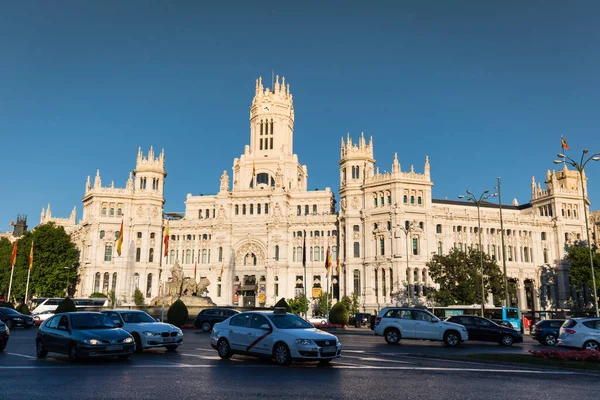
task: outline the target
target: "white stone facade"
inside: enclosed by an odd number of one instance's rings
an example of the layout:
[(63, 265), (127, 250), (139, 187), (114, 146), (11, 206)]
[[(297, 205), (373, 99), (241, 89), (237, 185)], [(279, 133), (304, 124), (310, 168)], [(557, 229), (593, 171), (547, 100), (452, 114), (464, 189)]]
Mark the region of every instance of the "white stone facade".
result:
[[(429, 158), (425, 159), (424, 172), (402, 171), (396, 155), (389, 173), (380, 173), (375, 165), (373, 141), (342, 139), (340, 163), (340, 212), (336, 211), (334, 194), (330, 189), (307, 191), (308, 171), (293, 152), (294, 110), (289, 86), (277, 79), (273, 90), (264, 88), (259, 78), (250, 110), (250, 143), (239, 158), (234, 159), (231, 177), (224, 170), (218, 194), (208, 196), (187, 196), (185, 214), (165, 213), (163, 190), (166, 176), (164, 151), (156, 156), (151, 148), (146, 158), (139, 150), (134, 173), (130, 175), (125, 188), (103, 187), (98, 170), (93, 183), (88, 179), (83, 200), (83, 218), (76, 224), (74, 211), (69, 219), (53, 219), (49, 207), (42, 212), (41, 223), (52, 220), (68, 229), (81, 252), (81, 278), (77, 288), (77, 296), (115, 290), (120, 301), (130, 301), (136, 286), (150, 299), (157, 295), (160, 282), (169, 275), (169, 268), (177, 261), (182, 265), (186, 276), (209, 279), (208, 295), (217, 305), (271, 306), (281, 297), (290, 298), (302, 293), (305, 280), (311, 298), (314, 286), (326, 289), (325, 251), (330, 247), (334, 266), (340, 242), (342, 267), (334, 287), (334, 297), (359, 293), (363, 310), (370, 311), (396, 303), (408, 282), (408, 293), (416, 299), (423, 298), (423, 287), (433, 286), (425, 267), (433, 252), (446, 252), (453, 246), (466, 248), (477, 244), (477, 208), (471, 203), (432, 199)], [(570, 295), (567, 268), (562, 262), (566, 244), (584, 237), (585, 229), (578, 172), (565, 169), (547, 173), (544, 190), (532, 180), (532, 201), (523, 205), (503, 206), (507, 267), (508, 275), (518, 286), (518, 303), (522, 309), (546, 309), (564, 306)], [(487, 203), (481, 209), (483, 249), (501, 262), (499, 210), (497, 204)], [(124, 224), (122, 255), (117, 256), (116, 247), (121, 220)], [(163, 241), (168, 220), (169, 244), (166, 256)], [(306, 279), (304, 275), (302, 248), (306, 240)], [(411, 226), (407, 237), (402, 227)]]

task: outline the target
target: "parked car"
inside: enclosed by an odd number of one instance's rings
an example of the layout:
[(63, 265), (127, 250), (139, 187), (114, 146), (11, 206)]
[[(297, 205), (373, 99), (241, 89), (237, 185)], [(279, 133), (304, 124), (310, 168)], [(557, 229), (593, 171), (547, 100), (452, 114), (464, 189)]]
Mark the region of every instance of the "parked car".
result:
[(125, 330), (117, 327), (115, 323), (106, 315), (98, 312), (72, 312), (58, 314), (46, 320), (39, 328), (36, 339), (36, 353), (39, 358), (44, 358), (50, 352), (67, 354), (71, 362), (83, 357), (109, 357), (116, 356), (122, 359), (126, 359), (135, 352), (135, 343), (133, 337)]
[(468, 340), (469, 336), (467, 330), (464, 326), (450, 322), (442, 321), (427, 310), (420, 309), (404, 308), (386, 307), (379, 312), (376, 318), (374, 331), (375, 335), (383, 336), (388, 344), (396, 344), (402, 339), (414, 339), (443, 341), (447, 345), (451, 347), (457, 346), (462, 342)]
[(589, 350), (598, 351), (600, 350), (600, 318), (571, 318), (562, 325), (559, 331), (558, 345), (566, 347), (580, 348)]
[(34, 321), (32, 317), (18, 312), (13, 309), (5, 307), (0, 307), (0, 321), (4, 322), (11, 330), (14, 326), (15, 327), (21, 326), (28, 329), (34, 326)]
[(510, 321), (498, 319), (491, 319), (492, 322), (496, 323), (496, 324), (507, 328), (514, 329), (514, 327), (512, 323)]
[(370, 323), (371, 315), (372, 314), (364, 313), (357, 313), (357, 314), (350, 317), (349, 320), (349, 324), (350, 326), (354, 326), (358, 328), (368, 325)]
[(539, 341), (542, 344), (552, 346), (556, 345), (559, 336), (559, 332), (561, 327), (565, 321), (563, 320), (540, 320), (534, 327), (532, 334), (532, 338)]
[(510, 346), (514, 343), (523, 343), (523, 338), (520, 332), (513, 329), (498, 325), (489, 319), (481, 317), (469, 315), (456, 315), (446, 319), (447, 322), (451, 322), (462, 325), (467, 329), (468, 335), (470, 340), (479, 341), (485, 341), (496, 342), (505, 346)]
[(224, 321), (228, 318), (239, 313), (240, 312), (232, 309), (220, 308), (209, 308), (201, 311), (197, 316), (194, 324), (195, 328), (201, 329), (205, 332), (210, 332), (214, 324)]
[(8, 342), (10, 334), (10, 329), (4, 323), (0, 321), (0, 351), (4, 350)]
[(143, 311), (137, 310), (111, 310), (101, 312), (106, 315), (119, 327), (124, 329), (132, 335), (135, 341), (136, 348), (136, 352), (142, 352), (145, 348), (164, 347), (169, 351), (175, 351), (183, 342), (183, 334), (182, 330), (171, 324), (159, 322)]
[(41, 325), (45, 320), (49, 318), (55, 314), (55, 310), (46, 310), (39, 313), (36, 313), (32, 314), (32, 316), (34, 320), (34, 324), (37, 326)]
[(317, 361), (321, 364), (326, 364), (341, 356), (341, 345), (337, 337), (329, 333), (317, 329), (305, 320), (294, 314), (286, 313), (285, 308), (277, 308), (271, 312), (246, 312), (237, 314), (228, 320), (214, 325), (211, 335), (211, 345), (222, 359), (228, 359), (234, 354), (241, 354), (261, 357), (272, 358), (277, 365), (288, 365), (294, 361)]

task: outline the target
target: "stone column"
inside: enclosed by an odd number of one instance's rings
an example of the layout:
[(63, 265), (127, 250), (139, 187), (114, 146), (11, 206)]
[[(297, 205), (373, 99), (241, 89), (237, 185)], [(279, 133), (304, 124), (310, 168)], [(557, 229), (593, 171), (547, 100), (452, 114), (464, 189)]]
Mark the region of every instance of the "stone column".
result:
[(523, 279), (519, 279), (517, 282), (517, 289), (518, 301), (519, 309), (522, 311), (526, 309), (527, 308), (526, 295), (525, 287)]

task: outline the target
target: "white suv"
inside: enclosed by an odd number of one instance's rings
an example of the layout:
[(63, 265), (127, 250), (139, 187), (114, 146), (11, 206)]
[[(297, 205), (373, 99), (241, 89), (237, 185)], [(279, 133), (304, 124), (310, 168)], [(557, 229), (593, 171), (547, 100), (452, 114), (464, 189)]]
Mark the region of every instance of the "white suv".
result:
[(566, 347), (570, 347), (596, 351), (600, 351), (600, 318), (573, 318), (566, 321), (561, 327), (559, 332), (558, 345)]
[(409, 339), (442, 341), (447, 345), (452, 347), (457, 346), (462, 342), (468, 340), (468, 334), (466, 328), (461, 325), (449, 322), (442, 321), (427, 310), (420, 309), (388, 307), (381, 310), (376, 317), (374, 331), (375, 335), (383, 336), (388, 344), (396, 344), (402, 339)]

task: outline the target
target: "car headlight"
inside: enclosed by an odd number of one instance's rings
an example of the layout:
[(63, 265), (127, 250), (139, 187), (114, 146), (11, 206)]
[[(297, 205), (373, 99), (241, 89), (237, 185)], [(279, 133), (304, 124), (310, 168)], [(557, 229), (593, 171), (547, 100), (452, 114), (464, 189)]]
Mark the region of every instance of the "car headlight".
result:
[(176, 331), (178, 335), (182, 335), (183, 333), (181, 329), (177, 329), (177, 331)]
[(134, 341), (132, 337), (128, 337), (122, 342), (127, 343), (132, 343)]
[(308, 346), (315, 345), (314, 341), (307, 339), (296, 339), (296, 344), (299, 345)]
[(162, 334), (158, 332), (153, 332), (147, 331), (142, 333), (144, 334), (144, 335), (148, 337), (155, 336), (159, 336)]
[(94, 339), (87, 339), (83, 341), (85, 344), (92, 345), (98, 345), (102, 344), (100, 340)]

